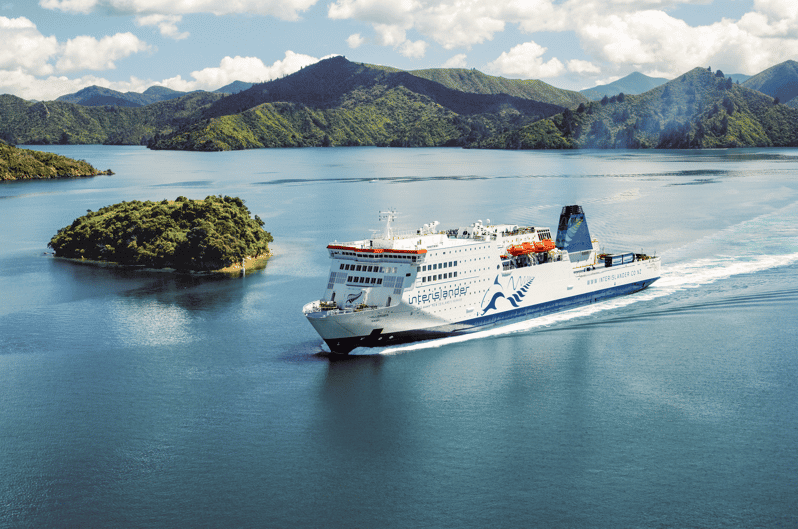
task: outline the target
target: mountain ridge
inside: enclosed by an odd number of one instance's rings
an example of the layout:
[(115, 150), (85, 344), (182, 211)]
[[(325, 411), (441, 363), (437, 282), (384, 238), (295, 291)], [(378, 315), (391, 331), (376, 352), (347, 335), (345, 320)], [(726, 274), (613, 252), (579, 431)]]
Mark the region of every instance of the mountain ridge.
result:
[(638, 95), (663, 84), (669, 81), (669, 79), (651, 77), (639, 72), (634, 72), (626, 76), (611, 83), (605, 84), (582, 90), (578, 92), (588, 99), (594, 101), (602, 99), (605, 96), (611, 96), (623, 93), (626, 95)]

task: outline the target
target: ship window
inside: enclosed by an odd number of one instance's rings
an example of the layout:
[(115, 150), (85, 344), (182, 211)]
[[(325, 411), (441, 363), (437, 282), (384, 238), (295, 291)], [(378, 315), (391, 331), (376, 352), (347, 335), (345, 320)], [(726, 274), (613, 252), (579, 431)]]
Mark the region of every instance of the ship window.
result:
[(376, 278), (374, 278), (372, 277), (370, 282), (372, 283), (370, 284), (375, 284), (376, 282)]
[(437, 280), (438, 279), (438, 275), (434, 275), (433, 278), (433, 280)]
[(366, 271), (371, 272), (372, 272), (372, 268), (373, 268), (372, 266), (368, 266), (368, 270)]
[(352, 276), (348, 276), (347, 281), (348, 282), (350, 283), (354, 281), (351, 280), (353, 279)]
[(427, 278), (425, 277), (422, 278), (422, 283), (425, 283), (427, 280)]
[(447, 267), (447, 263), (445, 261), (443, 264), (442, 262), (442, 267), (445, 268)]
[(454, 261), (454, 266), (457, 266), (457, 261)]
[(356, 267), (356, 271), (361, 271), (361, 267), (362, 269), (361, 265), (357, 265)]
[(380, 285), (382, 284), (382, 278), (377, 278), (377, 284)]
[(454, 275), (455, 279), (457, 277), (457, 273), (455, 270)]

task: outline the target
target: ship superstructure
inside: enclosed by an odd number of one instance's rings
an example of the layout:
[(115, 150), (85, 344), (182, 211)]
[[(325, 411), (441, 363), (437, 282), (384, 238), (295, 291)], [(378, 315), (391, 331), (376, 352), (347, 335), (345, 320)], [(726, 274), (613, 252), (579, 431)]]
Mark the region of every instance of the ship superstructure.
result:
[(461, 334), (556, 312), (644, 289), (659, 277), (660, 258), (635, 253), (603, 254), (596, 239), (591, 238), (582, 208), (576, 205), (563, 207), (555, 240), (548, 228), (476, 221), (469, 226), (442, 231), (436, 221), (411, 232), (395, 233), (392, 228), (395, 211), (382, 212), (380, 217), (387, 224), (384, 233), (365, 240), (329, 244), (327, 248), (331, 259), (331, 271), (323, 297), (304, 306), (302, 311), (333, 353), (345, 354), (358, 347), (378, 347)]

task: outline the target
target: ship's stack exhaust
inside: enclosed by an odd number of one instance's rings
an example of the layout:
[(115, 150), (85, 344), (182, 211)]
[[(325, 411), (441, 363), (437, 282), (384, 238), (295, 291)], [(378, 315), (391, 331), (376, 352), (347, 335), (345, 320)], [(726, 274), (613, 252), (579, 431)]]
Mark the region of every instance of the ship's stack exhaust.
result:
[(571, 205), (569, 206), (564, 206), (560, 216), (557, 235), (555, 244), (558, 249), (567, 251), (571, 253), (584, 251), (588, 251), (592, 249), (592, 243), (585, 216), (580, 205)]

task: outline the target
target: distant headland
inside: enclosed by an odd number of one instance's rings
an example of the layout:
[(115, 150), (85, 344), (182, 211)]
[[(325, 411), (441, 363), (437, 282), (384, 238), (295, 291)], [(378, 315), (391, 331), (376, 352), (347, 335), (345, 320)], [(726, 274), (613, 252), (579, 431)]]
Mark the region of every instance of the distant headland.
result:
[(88, 163), (82, 160), (76, 160), (52, 153), (21, 149), (0, 140), (0, 180), (4, 181), (17, 180), (42, 179), (85, 177), (114, 174), (110, 169), (103, 171), (98, 170)]

